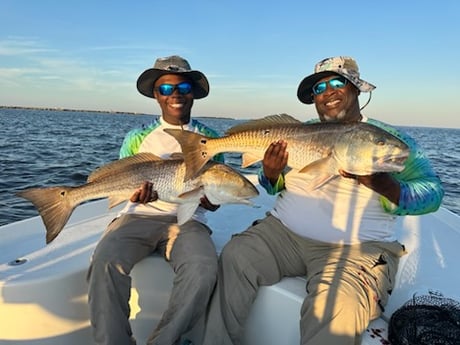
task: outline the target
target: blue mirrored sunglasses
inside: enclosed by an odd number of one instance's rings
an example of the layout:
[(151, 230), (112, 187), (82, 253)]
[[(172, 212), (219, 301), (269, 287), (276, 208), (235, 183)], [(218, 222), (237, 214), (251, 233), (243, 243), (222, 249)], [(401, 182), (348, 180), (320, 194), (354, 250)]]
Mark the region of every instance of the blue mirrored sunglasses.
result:
[(347, 79), (341, 76), (338, 77), (334, 78), (333, 78), (329, 80), (316, 83), (312, 88), (314, 95), (318, 95), (321, 94), (326, 91), (328, 83), (330, 87), (334, 89), (342, 88), (346, 86), (348, 81)]
[(155, 88), (158, 90), (160, 94), (164, 96), (168, 96), (173, 94), (175, 90), (178, 90), (179, 94), (184, 95), (189, 94), (192, 90), (192, 84), (189, 82), (182, 82), (178, 84), (162, 84)]

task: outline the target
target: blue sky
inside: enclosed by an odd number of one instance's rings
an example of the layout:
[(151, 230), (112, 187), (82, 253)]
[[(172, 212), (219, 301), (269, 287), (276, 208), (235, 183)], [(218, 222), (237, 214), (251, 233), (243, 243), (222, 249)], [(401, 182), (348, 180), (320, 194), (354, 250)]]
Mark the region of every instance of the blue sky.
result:
[[(455, 0), (319, 1), (182, 0), (170, 1), (64, 0), (1, 0), (0, 5), (0, 105), (11, 105), (124, 111), (158, 114), (159, 108), (156, 102), (139, 94), (135, 86), (138, 75), (151, 66), (157, 57), (178, 54), (188, 59), (193, 68), (205, 73), (211, 85), (211, 92), (207, 98), (195, 101), (194, 116), (220, 116), (249, 119), (285, 112), (304, 120), (317, 116), (313, 106), (304, 105), (297, 100), (296, 93), (299, 82), (312, 72), (316, 62), (326, 57), (338, 55), (352, 56), (358, 61), (362, 78), (376, 85), (371, 102), (364, 110), (363, 114), (397, 125), (411, 125), (460, 128), (460, 1)], [(361, 104), (366, 103), (368, 94), (361, 94)]]

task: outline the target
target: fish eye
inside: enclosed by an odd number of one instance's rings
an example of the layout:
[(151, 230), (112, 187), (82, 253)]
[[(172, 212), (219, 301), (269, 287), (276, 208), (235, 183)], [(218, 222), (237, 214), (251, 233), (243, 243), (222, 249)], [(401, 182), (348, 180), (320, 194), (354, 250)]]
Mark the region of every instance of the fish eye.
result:
[(386, 144), (386, 140), (383, 138), (376, 138), (375, 140), (375, 144), (379, 146), (382, 146)]

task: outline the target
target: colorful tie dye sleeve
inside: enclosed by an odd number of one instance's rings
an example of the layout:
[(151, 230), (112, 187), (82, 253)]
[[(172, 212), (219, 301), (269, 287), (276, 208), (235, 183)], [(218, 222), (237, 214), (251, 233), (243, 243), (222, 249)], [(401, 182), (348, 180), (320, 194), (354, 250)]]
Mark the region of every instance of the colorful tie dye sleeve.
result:
[(272, 185), (271, 183), (266, 177), (263, 172), (263, 168), (260, 168), (258, 172), (258, 180), (260, 185), (266, 190), (269, 195), (275, 195), (280, 192), (284, 189), (284, 174), (281, 174), (278, 178), (278, 180), (275, 185)]
[(160, 125), (159, 121), (155, 119), (154, 122), (147, 126), (142, 126), (141, 128), (137, 128), (132, 130), (127, 133), (123, 141), (119, 154), (119, 158), (124, 158), (133, 155), (137, 153), (142, 142), (147, 135)]
[[(157, 128), (160, 124), (157, 118), (151, 124), (143, 127), (134, 129), (128, 132), (123, 141), (122, 145), (120, 149), (119, 157), (122, 158), (134, 155), (138, 152), (141, 144), (145, 137)], [(200, 133), (209, 137), (219, 137), (218, 133), (214, 130), (208, 127), (202, 123), (192, 118), (192, 126), (195, 132)], [(219, 154), (212, 159), (219, 162), (224, 162), (224, 154)]]
[(381, 128), (394, 135), (406, 143), (410, 149), (410, 154), (405, 164), (405, 169), (401, 172), (391, 174), (395, 179), (399, 181), (401, 189), (399, 205), (395, 205), (383, 196), (380, 199), (383, 208), (386, 212), (397, 215), (420, 215), (436, 211), (440, 207), (444, 194), (444, 190), (440, 180), (433, 170), (429, 160), (418, 146), (414, 139), (405, 133), (377, 120), (369, 119), (369, 123)]
[[(433, 170), (428, 159), (418, 146), (414, 139), (407, 134), (395, 128), (377, 120), (371, 119), (367, 119), (369, 123), (381, 128), (394, 135), (406, 143), (409, 147), (411, 152), (405, 164), (405, 169), (401, 172), (391, 174), (400, 183), (401, 189), (399, 205), (395, 205), (386, 198), (381, 195), (380, 202), (385, 212), (396, 215), (420, 215), (436, 211), (440, 207), (444, 194), (444, 190), (440, 180)], [(258, 173), (258, 179), (260, 184), (270, 195), (274, 195), (280, 192), (284, 189), (284, 175), (280, 176), (274, 187), (263, 174), (263, 169), (261, 168)], [(315, 120), (308, 122), (318, 122)]]

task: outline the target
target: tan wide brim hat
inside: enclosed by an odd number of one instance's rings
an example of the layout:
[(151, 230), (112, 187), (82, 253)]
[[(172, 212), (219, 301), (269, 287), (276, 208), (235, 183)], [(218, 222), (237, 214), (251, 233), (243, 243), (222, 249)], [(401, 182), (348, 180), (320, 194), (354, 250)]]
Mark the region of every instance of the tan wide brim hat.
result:
[(377, 87), (360, 78), (359, 69), (357, 63), (352, 57), (340, 56), (338, 57), (333, 57), (325, 59), (315, 65), (314, 73), (304, 78), (301, 82), (298, 88), (297, 95), (298, 99), (303, 103), (308, 104), (313, 104), (313, 93), (312, 88), (321, 79), (330, 75), (337, 74), (343, 76), (362, 92), (370, 92)]
[(170, 57), (158, 58), (155, 62), (153, 68), (145, 70), (139, 77), (137, 81), (137, 88), (140, 93), (149, 98), (155, 98), (153, 91), (156, 80), (163, 75), (168, 74), (178, 74), (183, 75), (190, 79), (193, 83), (193, 91), (194, 99), (200, 99), (206, 97), (209, 93), (209, 84), (205, 75), (201, 72), (196, 70), (192, 70), (187, 60), (179, 56), (168, 56)]

